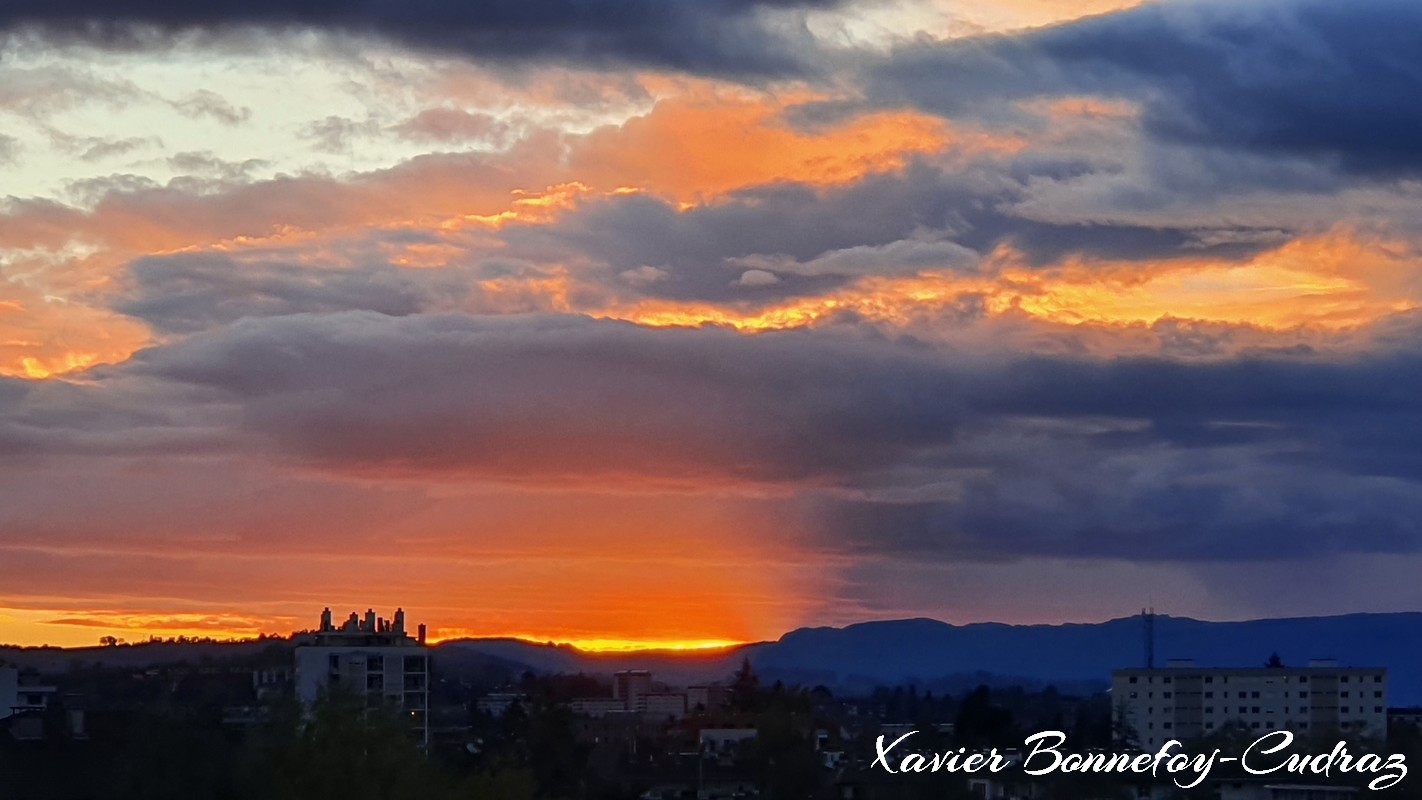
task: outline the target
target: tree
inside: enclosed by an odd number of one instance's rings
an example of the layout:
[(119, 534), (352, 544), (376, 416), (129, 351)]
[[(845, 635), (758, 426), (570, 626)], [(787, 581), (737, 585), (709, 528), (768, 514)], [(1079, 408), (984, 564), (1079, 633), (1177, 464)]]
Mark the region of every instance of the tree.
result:
[(990, 689), (985, 685), (980, 685), (965, 697), (955, 721), (955, 737), (959, 746), (974, 748), (1011, 746), (1014, 742), (1014, 720), (1011, 712), (993, 702)]
[(759, 705), (759, 680), (747, 656), (733, 677), (730, 689), (730, 701), (733, 708), (739, 711), (754, 711)]
[(1112, 725), (1112, 748), (1118, 752), (1139, 749), (1139, 735), (1133, 724), (1128, 704), (1123, 700), (1116, 703), (1114, 709)]

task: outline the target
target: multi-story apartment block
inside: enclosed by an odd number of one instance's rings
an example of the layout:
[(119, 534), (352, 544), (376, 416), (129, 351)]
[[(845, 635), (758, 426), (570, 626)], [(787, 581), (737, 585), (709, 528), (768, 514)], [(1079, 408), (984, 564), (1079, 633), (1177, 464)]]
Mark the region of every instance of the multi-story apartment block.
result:
[(1290, 730), (1300, 735), (1345, 733), (1385, 739), (1387, 728), (1387, 669), (1379, 667), (1341, 667), (1331, 660), (1314, 660), (1306, 667), (1202, 668), (1189, 661), (1172, 661), (1162, 668), (1134, 668), (1114, 670), (1112, 678), (1112, 703), (1123, 712), (1143, 748), (1153, 751), (1171, 739), (1185, 740), (1213, 733), (1231, 723), (1263, 733), (1273, 730)]
[(379, 619), (371, 609), (362, 621), (354, 612), (340, 628), (332, 624), (330, 608), (322, 612), (320, 627), (317, 631), (298, 635), (295, 653), (296, 693), (302, 703), (309, 707), (326, 691), (348, 691), (364, 697), (369, 705), (387, 704), (409, 715), (412, 727), (423, 742), (428, 743), (429, 657), (425, 642), (425, 626), (420, 624), (416, 638), (406, 634), (404, 610), (397, 610), (393, 620)]

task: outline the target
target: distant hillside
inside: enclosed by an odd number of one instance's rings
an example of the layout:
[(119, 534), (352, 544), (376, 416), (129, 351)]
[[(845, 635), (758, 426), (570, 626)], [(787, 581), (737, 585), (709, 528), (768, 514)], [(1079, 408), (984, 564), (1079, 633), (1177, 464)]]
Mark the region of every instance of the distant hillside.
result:
[(163, 665), (186, 663), (192, 665), (199, 665), (205, 662), (255, 657), (275, 648), (284, 648), (290, 643), (282, 639), (268, 639), (224, 642), (145, 642), (115, 646), (100, 646), (73, 648), (0, 646), (0, 664), (7, 664), (49, 673), (59, 673), (81, 664), (140, 669)]
[[(650, 669), (662, 681), (678, 685), (729, 678), (743, 658), (749, 658), (764, 680), (810, 685), (824, 684), (841, 693), (864, 692), (877, 685), (911, 682), (939, 691), (960, 691), (977, 683), (1035, 685), (1054, 684), (1068, 692), (1104, 689), (1112, 669), (1144, 663), (1143, 628), (1140, 618), (1130, 617), (1100, 623), (1022, 626), (991, 623), (957, 625), (926, 619), (867, 622), (840, 628), (804, 628), (787, 633), (778, 640), (713, 651), (648, 651), (628, 653), (587, 653), (566, 645), (539, 644), (509, 639), (470, 639), (441, 643), (435, 659), (442, 668), (482, 684), (514, 677), (523, 672), (608, 674), (621, 669)], [(1422, 612), (1224, 622), (1160, 616), (1155, 620), (1157, 664), (1172, 658), (1191, 658), (1201, 666), (1260, 666), (1275, 652), (1287, 665), (1301, 665), (1313, 658), (1336, 658), (1342, 665), (1387, 667), (1390, 672), (1390, 705), (1422, 705)], [(170, 643), (72, 649), (0, 647), (0, 661), (57, 673), (77, 661), (132, 667), (256, 656), (279, 641), (231, 643)]]
[[(759, 643), (710, 654), (662, 653), (588, 654), (566, 646), (540, 645), (513, 640), (464, 640), (443, 645), (477, 651), (540, 672), (604, 673), (627, 668), (649, 668), (671, 683), (727, 677), (745, 656), (764, 677), (808, 684), (822, 683), (842, 691), (864, 690), (876, 685), (911, 680), (925, 685), (961, 684), (976, 673), (987, 673), (994, 683), (1015, 682), (1054, 683), (1065, 688), (1104, 687), (1113, 668), (1144, 664), (1144, 639), (1141, 619), (1130, 617), (1100, 623), (1022, 626), (991, 623), (956, 625), (925, 619), (867, 622), (840, 628), (806, 628), (789, 632), (775, 642)], [(1311, 658), (1335, 658), (1343, 665), (1388, 667), (1392, 705), (1422, 705), (1422, 612), (1222, 622), (1163, 616), (1155, 618), (1157, 664), (1172, 658), (1192, 658), (1201, 666), (1260, 666), (1276, 651), (1285, 664), (1306, 664)]]

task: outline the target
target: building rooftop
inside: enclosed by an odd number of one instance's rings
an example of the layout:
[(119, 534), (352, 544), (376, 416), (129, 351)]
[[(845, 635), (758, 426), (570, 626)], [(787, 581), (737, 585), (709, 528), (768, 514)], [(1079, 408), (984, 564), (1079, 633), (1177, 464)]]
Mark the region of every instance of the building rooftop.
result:
[(418, 625), (416, 636), (410, 636), (406, 629), (405, 613), (402, 608), (396, 610), (393, 619), (388, 620), (378, 616), (373, 609), (368, 609), (363, 618), (353, 611), (339, 627), (333, 623), (331, 608), (327, 608), (322, 611), (319, 627), (315, 630), (296, 634), (293, 638), (298, 645), (317, 646), (398, 646), (418, 647), (425, 646), (426, 628), (423, 624)]

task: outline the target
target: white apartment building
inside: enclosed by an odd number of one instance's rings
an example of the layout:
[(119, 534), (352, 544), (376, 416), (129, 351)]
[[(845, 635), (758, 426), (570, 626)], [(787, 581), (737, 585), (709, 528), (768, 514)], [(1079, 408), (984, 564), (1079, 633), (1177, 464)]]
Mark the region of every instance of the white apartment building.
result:
[(21, 681), (19, 669), (12, 667), (0, 667), (0, 719), (5, 719), (17, 713), (33, 711), (43, 711), (49, 707), (50, 700), (56, 693), (56, 687), (30, 684)]
[(1172, 661), (1162, 668), (1131, 668), (1112, 671), (1112, 706), (1122, 708), (1143, 749), (1155, 750), (1170, 739), (1185, 740), (1213, 733), (1231, 723), (1263, 733), (1273, 730), (1290, 730), (1300, 735), (1343, 732), (1385, 739), (1387, 727), (1387, 669), (1379, 667), (1341, 667), (1333, 660), (1314, 660), (1306, 667), (1214, 668), (1195, 667), (1191, 661)]
[(298, 635), (295, 653), (295, 677), (297, 697), (309, 708), (326, 691), (348, 691), (364, 697), (369, 705), (384, 703), (407, 713), (422, 742), (428, 744), (429, 655), (425, 643), (425, 626), (420, 624), (416, 638), (406, 634), (404, 610), (397, 610), (393, 620), (381, 619), (370, 609), (362, 620), (353, 612), (340, 628), (333, 626), (329, 607), (323, 611), (318, 631)]

